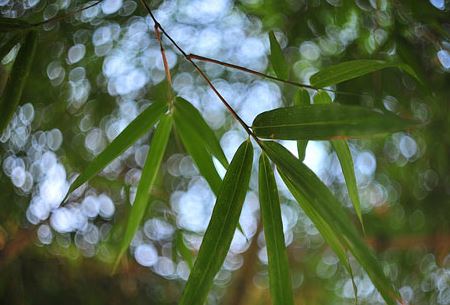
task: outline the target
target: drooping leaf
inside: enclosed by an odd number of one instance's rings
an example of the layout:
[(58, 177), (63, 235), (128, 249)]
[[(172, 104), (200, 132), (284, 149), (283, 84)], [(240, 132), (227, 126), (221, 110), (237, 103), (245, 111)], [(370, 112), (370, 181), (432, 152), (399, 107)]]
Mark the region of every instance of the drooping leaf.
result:
[(289, 67), (286, 62), (281, 48), (272, 30), (269, 33), (270, 48), (271, 52), (269, 57), (273, 68), (277, 76), (282, 79), (287, 80), (289, 76)]
[[(10, 36), (11, 37), (6, 38), (6, 41), (3, 42), (0, 47), (0, 61), (2, 61), (5, 56), (11, 51), (13, 47), (22, 41), (24, 37), (23, 33), (15, 33)], [(3, 39), (5, 35), (2, 35), (2, 39)]]
[(175, 240), (176, 247), (178, 251), (182, 257), (186, 262), (188, 265), (191, 270), (193, 266), (193, 256), (189, 248), (187, 247), (183, 238), (183, 234), (181, 230), (177, 230)]
[(407, 120), (390, 113), (381, 113), (367, 108), (356, 106), (346, 106), (335, 103), (327, 105), (320, 105), (299, 106), (280, 108), (261, 113), (255, 118), (252, 128), (256, 135), (263, 138), (281, 139), (290, 140), (300, 140), (304, 139), (317, 140), (370, 136), (394, 132), (412, 127), (416, 124), (414, 121)]
[[(388, 305), (394, 305), (399, 296), (397, 291), (393, 287), (389, 280), (385, 275), (381, 267), (375, 257), (362, 240), (350, 220), (342, 206), (333, 195), (330, 191), (310, 169), (293, 156), (286, 148), (277, 143), (269, 141), (263, 143), (263, 148), (270, 158), (276, 165), (286, 183), (301, 206), (322, 233), (325, 231), (336, 236), (331, 239), (326, 240), (340, 241), (344, 248), (350, 251), (367, 273), (375, 286)], [(316, 215), (322, 219), (327, 226), (323, 226), (317, 219)], [(338, 246), (332, 246), (334, 251)], [(336, 253), (339, 257), (343, 254)]]
[[(349, 195), (356, 213), (360, 221), (363, 228), (364, 228), (361, 210), (361, 206), (358, 191), (356, 179), (354, 169), (354, 165), (353, 160), (348, 144), (346, 140), (330, 140), (331, 143), (336, 153), (339, 160), (347, 187)], [(318, 91), (314, 98), (314, 104), (331, 104), (332, 102), (331, 98), (327, 93), (323, 91)]]
[(292, 287), (284, 236), (278, 192), (274, 175), (269, 161), (266, 155), (262, 152), (259, 162), (259, 195), (262, 220), (267, 248), (269, 276), (270, 289), (273, 305), (294, 305), (293, 298)]
[(167, 109), (167, 105), (165, 103), (157, 102), (151, 105), (140, 114), (115, 138), (101, 153), (92, 160), (86, 168), (76, 179), (71, 185), (67, 194), (69, 194), (73, 191), (96, 175), (104, 168), (127, 149), (147, 132), (150, 130), (160, 117)]
[(328, 93), (322, 90), (318, 90), (314, 96), (313, 101), (314, 99), (314, 104), (331, 104), (332, 102), (331, 98)]
[(201, 174), (206, 180), (214, 193), (217, 195), (219, 191), (222, 181), (215, 167), (211, 156), (200, 137), (185, 118), (184, 116), (177, 115), (177, 109), (174, 112), (174, 120), (177, 134), (179, 135), (186, 150), (192, 158)]
[(21, 100), (23, 91), (29, 76), (38, 42), (38, 34), (34, 31), (30, 31), (26, 36), (23, 43), (20, 48), (12, 68), (10, 76), (3, 93), (0, 103), (0, 135), (8, 125)]
[(238, 149), (226, 173), (221, 190), (217, 198), (215, 206), (201, 245), (199, 251), (198, 255), (183, 292), (179, 305), (203, 305), (215, 276), (224, 262), (237, 226), (243, 203), (246, 195), (252, 168), (253, 152), (253, 148), (250, 141), (246, 140)]
[(12, 18), (0, 17), (0, 31), (5, 32), (15, 31), (28, 29), (32, 27), (32, 25), (24, 21), (14, 18)]
[(414, 72), (408, 65), (396, 62), (388, 62), (380, 60), (362, 60), (356, 60), (344, 62), (324, 68), (310, 77), (310, 84), (315, 87), (321, 88), (340, 83), (352, 79), (362, 76), (366, 74), (387, 68), (396, 67), (401, 69), (408, 73), (415, 78), (420, 81), (416, 74)]
[(192, 130), (192, 132), (202, 143), (213, 156), (217, 158), (226, 169), (228, 166), (228, 161), (213, 130), (210, 127), (203, 118), (200, 112), (190, 103), (182, 98), (177, 97), (175, 105), (174, 119), (186, 127)]
[(364, 227), (358, 190), (354, 168), (354, 164), (353, 160), (347, 141), (343, 140), (332, 140), (331, 143), (335, 151), (340, 162), (343, 174), (347, 187), (349, 195), (356, 213), (362, 226)]
[(172, 116), (167, 114), (162, 117), (157, 126), (151, 141), (150, 147), (138, 185), (135, 199), (130, 212), (124, 236), (122, 240), (114, 268), (115, 269), (132, 240), (141, 222), (148, 205), (148, 201), (149, 193), (158, 173), (161, 162), (165, 152), (172, 126)]
[[(301, 88), (295, 93), (294, 98), (294, 105), (297, 106), (305, 106), (310, 105), (310, 97), (308, 91), (302, 88)], [(303, 161), (305, 157), (306, 149), (308, 142), (308, 140), (297, 140), (297, 144), (298, 158), (301, 161)]]

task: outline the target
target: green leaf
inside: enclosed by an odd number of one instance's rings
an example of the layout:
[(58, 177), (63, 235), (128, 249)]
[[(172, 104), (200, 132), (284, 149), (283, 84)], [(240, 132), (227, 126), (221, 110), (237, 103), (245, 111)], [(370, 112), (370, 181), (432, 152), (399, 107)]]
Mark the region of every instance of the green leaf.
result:
[(193, 256), (191, 251), (187, 246), (184, 241), (183, 234), (181, 230), (177, 230), (176, 233), (175, 241), (176, 245), (176, 248), (179, 253), (186, 262), (188, 265), (191, 270), (193, 266)]
[(354, 168), (354, 164), (353, 160), (347, 141), (343, 140), (332, 140), (331, 143), (335, 151), (340, 162), (343, 174), (347, 187), (349, 195), (356, 213), (364, 230), (363, 218), (362, 217), (361, 206), (358, 191)]
[(278, 191), (274, 175), (269, 161), (266, 155), (262, 152), (259, 162), (259, 194), (262, 220), (267, 248), (270, 289), (272, 300), (274, 305), (294, 305), (291, 280), (285, 244)]
[(213, 156), (217, 158), (226, 169), (228, 166), (228, 162), (224, 153), (216, 136), (213, 131), (203, 118), (200, 112), (190, 103), (182, 98), (178, 97), (176, 100), (175, 106), (174, 119), (179, 122), (180, 122), (186, 127), (192, 130), (192, 132), (198, 139), (207, 149)]
[(0, 17), (0, 31), (5, 32), (15, 31), (28, 29), (32, 27), (32, 25), (24, 21), (14, 18), (10, 18)]
[(118, 255), (115, 262), (114, 269), (116, 268), (121, 258), (125, 252), (133, 238), (141, 222), (148, 205), (148, 200), (149, 194), (157, 175), (170, 135), (172, 124), (172, 118), (170, 114), (167, 114), (162, 117), (156, 128), (152, 138), (149, 150), (137, 189), (136, 196), (129, 215), (127, 225), (124, 236), (122, 240)]
[[(315, 219), (314, 214), (317, 214), (329, 228), (326, 229), (327, 233), (335, 235), (332, 240), (339, 240), (342, 245), (351, 252), (368, 274), (373, 283), (384, 299), (390, 305), (396, 305), (395, 299), (400, 297), (389, 281), (375, 257), (362, 240), (356, 230), (341, 204), (337, 200), (330, 191), (312, 171), (296, 158), (285, 148), (277, 143), (269, 141), (262, 144), (264, 150), (276, 165), (278, 169), (288, 186), (293, 190), (293, 194), (300, 205), (311, 219), (322, 232), (325, 230), (323, 225)], [(334, 251), (336, 246), (332, 246)]]
[(401, 69), (408, 73), (415, 78), (420, 81), (416, 74), (414, 72), (408, 65), (396, 62), (388, 62), (380, 60), (354, 60), (337, 64), (323, 69), (313, 75), (310, 79), (311, 86), (321, 88), (336, 84), (359, 77), (372, 72), (387, 68), (396, 67)]
[(8, 125), (21, 100), (23, 91), (27, 81), (32, 65), (38, 42), (38, 34), (34, 31), (32, 31), (27, 34), (23, 43), (20, 48), (14, 63), (10, 76), (3, 93), (3, 97), (0, 103), (0, 135)]
[(201, 174), (206, 180), (214, 193), (218, 195), (222, 181), (213, 162), (211, 155), (207, 150), (200, 136), (195, 131), (184, 116), (177, 115), (177, 109), (174, 110), (174, 118), (177, 135), (178, 133), (186, 150), (194, 161)]
[(318, 90), (320, 91), (317, 91), (313, 98), (314, 100), (314, 104), (331, 104), (332, 102), (331, 98), (328, 93), (322, 90)]
[(275, 139), (296, 140), (300, 140), (304, 139), (315, 140), (333, 139), (355, 137), (369, 136), (394, 132), (412, 127), (417, 124), (413, 121), (402, 119), (395, 115), (390, 113), (380, 113), (371, 109), (357, 106), (346, 106), (335, 103), (326, 105), (320, 105), (299, 106), (280, 108), (261, 113), (255, 118), (252, 128), (255, 133), (258, 137)]
[[(364, 227), (361, 210), (361, 206), (357, 187), (356, 178), (355, 176), (353, 159), (347, 142), (346, 140), (332, 140), (331, 143), (336, 153), (339, 160), (347, 187), (349, 195), (356, 213), (364, 230)], [(330, 104), (333, 102), (327, 92), (322, 91), (318, 91), (314, 98), (314, 102), (317, 104)]]
[[(295, 93), (294, 98), (294, 105), (297, 106), (305, 106), (310, 105), (310, 97), (308, 91), (305, 89), (301, 88)], [(298, 158), (301, 161), (303, 161), (305, 157), (306, 150), (308, 142), (308, 140), (297, 140), (297, 144)]]
[(271, 52), (269, 56), (270, 61), (275, 72), (278, 77), (282, 79), (287, 80), (289, 76), (289, 67), (286, 62), (281, 48), (272, 30), (269, 33), (270, 48)]
[(221, 190), (217, 198), (215, 206), (209, 224), (202, 241), (197, 258), (183, 292), (179, 305), (200, 305), (204, 304), (206, 297), (216, 275), (223, 263), (227, 254), (238, 223), (239, 218), (243, 203), (246, 195), (252, 168), (253, 154), (253, 149), (250, 140), (246, 140), (238, 149), (231, 163), (225, 176)]
[(22, 33), (15, 33), (8, 37), (4, 37), (7, 35), (1, 35), (2, 39), (6, 38), (2, 45), (0, 47), (0, 61), (2, 61), (5, 56), (8, 55), (12, 48), (23, 40), (24, 36)]
[(167, 109), (166, 103), (157, 102), (152, 104), (141, 113), (96, 157), (89, 164), (86, 168), (76, 179), (71, 185), (67, 194), (69, 194), (96, 175), (111, 162), (120, 155), (147, 132), (149, 131), (160, 117)]

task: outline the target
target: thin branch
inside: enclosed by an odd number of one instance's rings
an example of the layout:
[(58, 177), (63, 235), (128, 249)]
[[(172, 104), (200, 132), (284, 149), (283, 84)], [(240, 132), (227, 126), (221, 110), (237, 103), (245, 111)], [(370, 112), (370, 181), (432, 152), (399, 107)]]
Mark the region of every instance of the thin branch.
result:
[(172, 79), (170, 70), (166, 56), (161, 37), (159, 29), (159, 26), (155, 24), (155, 27), (154, 25), (156, 39), (158, 40), (160, 47), (160, 51), (163, 62), (165, 72), (168, 83), (168, 93), (169, 109), (173, 109), (174, 99), (174, 95), (172, 89)]
[(250, 136), (255, 139), (256, 143), (260, 143), (259, 139), (253, 132), (250, 128), (236, 112), (226, 100), (220, 93), (212, 83), (208, 77), (192, 59), (188, 55), (173, 39), (164, 29), (156, 19), (147, 3), (143, 0), (140, 1), (147, 11), (153, 21), (155, 25), (171, 42), (175, 47), (183, 56), (187, 61), (189, 61), (210, 87), (218, 97), (227, 109), (232, 115), (242, 126), (248, 134)]
[(40, 22), (31, 24), (32, 27), (39, 27), (39, 26), (53, 22), (59, 21), (83, 11), (93, 7), (99, 4), (105, 0), (99, 0), (95, 2), (94, 3), (84, 7), (79, 8), (75, 10), (59, 16)]
[(352, 93), (354, 92), (339, 91), (331, 89), (316, 87), (309, 85), (293, 81), (283, 79), (273, 76), (257, 71), (241, 66), (233, 64), (202, 56), (195, 54), (188, 54), (187, 56), (191, 59), (195, 59), (201, 61), (212, 63), (223, 66), (242, 71), (248, 73), (280, 82), (303, 88), (311, 89), (316, 91), (321, 90), (336, 93), (348, 95), (360, 96), (365, 94)]

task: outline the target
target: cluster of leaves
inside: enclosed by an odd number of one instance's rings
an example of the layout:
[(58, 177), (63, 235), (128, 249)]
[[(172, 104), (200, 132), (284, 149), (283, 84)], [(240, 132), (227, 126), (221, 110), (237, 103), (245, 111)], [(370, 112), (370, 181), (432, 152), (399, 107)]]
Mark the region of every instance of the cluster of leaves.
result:
[[(289, 270), (282, 227), (279, 197), (272, 164), (276, 166), (278, 172), (292, 194), (306, 214), (312, 221), (348, 271), (352, 275), (347, 255), (351, 253), (365, 270), (387, 304), (395, 304), (399, 296), (372, 253), (364, 242), (341, 204), (322, 181), (303, 162), (307, 140), (329, 140), (338, 156), (352, 202), (359, 220), (363, 223), (352, 157), (346, 139), (357, 137), (365, 137), (389, 133), (414, 127), (416, 123), (393, 115), (358, 106), (346, 106), (332, 102), (326, 91), (318, 90), (311, 104), (309, 92), (301, 88), (295, 95), (294, 106), (278, 108), (257, 115), (251, 127), (250, 135), (260, 148), (259, 167), (259, 191), (261, 212), (268, 252), (270, 288), (274, 304), (293, 304)], [(239, 217), (247, 191), (252, 170), (254, 147), (250, 138), (242, 143), (229, 164), (215, 135), (196, 108), (186, 100), (178, 97), (167, 103), (155, 102), (135, 118), (89, 165), (70, 186), (69, 194), (92, 178), (145, 134), (154, 128), (148, 153), (115, 264), (119, 263), (139, 227), (149, 203), (148, 196), (157, 176), (171, 132), (176, 133), (217, 198), (213, 212), (196, 259), (180, 301), (180, 305), (203, 304), (215, 277), (225, 259), (235, 231), (239, 226)], [(0, 55), (2, 59), (17, 43), (21, 44), (0, 104), (1, 132), (6, 127), (20, 101), (37, 44), (37, 33), (25, 24), (14, 20), (1, 19), (0, 26), (12, 32), (10, 40), (2, 46)], [(412, 70), (403, 64), (373, 60), (357, 60), (326, 68), (312, 76), (311, 81), (313, 88), (317, 89), (340, 83), (384, 68), (397, 67), (415, 76)], [(271, 64), (279, 79), (288, 80), (289, 69), (275, 35), (271, 32)], [(272, 140), (296, 140), (298, 144), (298, 158), (281, 145)], [(227, 171), (222, 181), (213, 163), (213, 157), (220, 161)]]

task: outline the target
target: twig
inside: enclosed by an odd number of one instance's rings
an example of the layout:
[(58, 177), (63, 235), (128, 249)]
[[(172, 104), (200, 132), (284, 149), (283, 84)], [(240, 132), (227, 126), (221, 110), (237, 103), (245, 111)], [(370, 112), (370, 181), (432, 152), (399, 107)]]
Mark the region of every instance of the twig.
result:
[(61, 16), (57, 16), (53, 18), (40, 22), (31, 24), (32, 27), (38, 27), (42, 25), (57, 21), (59, 21), (78, 13), (90, 8), (91, 8), (99, 4), (105, 0), (99, 0), (95, 2), (94, 3), (87, 6), (83, 7), (62, 15)]
[(340, 91), (331, 89), (316, 87), (309, 85), (293, 81), (283, 79), (273, 76), (257, 71), (241, 66), (233, 64), (202, 56), (195, 54), (190, 54), (186, 55), (191, 59), (194, 59), (215, 64), (220, 65), (238, 70), (265, 78), (271, 79), (280, 82), (303, 88), (311, 89), (316, 91), (320, 90), (347, 95), (360, 96), (365, 94), (354, 93), (352, 92)]
[(159, 26), (155, 24), (155, 27), (154, 25), (156, 39), (158, 40), (160, 47), (161, 56), (162, 58), (165, 72), (168, 83), (168, 93), (169, 109), (171, 110), (173, 109), (174, 99), (174, 95), (172, 89), (172, 79), (171, 74), (167, 60), (160, 33), (159, 28)]
[(250, 128), (236, 112), (225, 99), (211, 82), (208, 77), (192, 59), (188, 55), (173, 39), (164, 29), (156, 19), (147, 3), (143, 0), (140, 1), (147, 11), (153, 21), (155, 25), (171, 42), (174, 46), (183, 56), (187, 61), (189, 61), (210, 87), (218, 97), (227, 109), (238, 122), (240, 123), (250, 137), (251, 136), (257, 143), (261, 143), (259, 139), (253, 132)]

